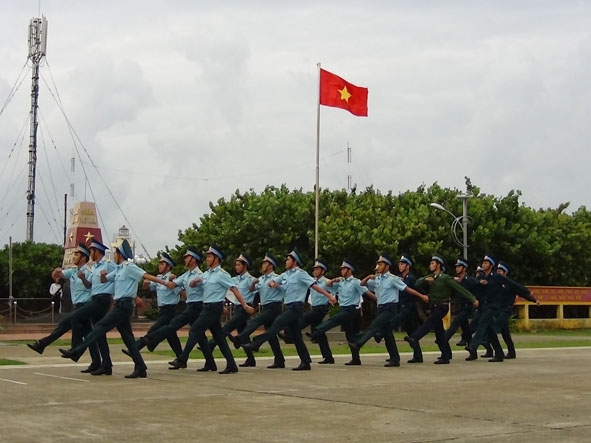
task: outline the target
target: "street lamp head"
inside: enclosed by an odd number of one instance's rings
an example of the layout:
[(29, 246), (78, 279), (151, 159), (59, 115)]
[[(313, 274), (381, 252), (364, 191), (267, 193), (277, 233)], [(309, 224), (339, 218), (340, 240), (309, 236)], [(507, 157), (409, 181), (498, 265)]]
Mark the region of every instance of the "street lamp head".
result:
[(432, 202), (434, 203), (430, 203), (430, 206), (440, 210), (447, 211), (447, 209), (442, 205), (438, 203)]

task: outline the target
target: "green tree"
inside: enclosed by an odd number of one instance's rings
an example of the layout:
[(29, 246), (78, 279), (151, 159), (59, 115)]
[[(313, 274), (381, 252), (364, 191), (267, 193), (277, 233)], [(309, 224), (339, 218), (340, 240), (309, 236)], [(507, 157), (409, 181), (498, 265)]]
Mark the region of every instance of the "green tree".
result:
[[(13, 273), (13, 296), (17, 298), (47, 298), (48, 290), (52, 282), (51, 275), (52, 270), (62, 264), (64, 249), (60, 245), (30, 242), (12, 243)], [(9, 247), (5, 246), (0, 252), (0, 267), (2, 271), (0, 275), (0, 293), (2, 298), (7, 298), (9, 294)]]
[[(416, 190), (395, 195), (390, 192), (385, 194), (371, 187), (361, 192), (355, 190), (322, 190), (320, 194), (320, 218), (319, 223), (320, 253), (329, 263), (334, 274), (343, 257), (350, 257), (357, 265), (357, 276), (372, 272), (376, 256), (383, 251), (395, 256), (402, 252), (408, 252), (416, 259), (416, 274), (426, 274), (429, 258), (436, 252), (447, 259), (449, 269), (461, 251), (450, 233), (452, 218), (448, 213), (430, 208), (429, 203), (438, 202), (457, 215), (462, 215), (462, 203), (458, 189), (443, 188), (435, 183), (429, 187), (421, 186)], [(490, 252), (510, 263), (513, 275), (526, 284), (551, 285), (585, 285), (589, 283), (585, 270), (591, 261), (591, 254), (584, 249), (591, 239), (591, 216), (585, 208), (581, 208), (571, 215), (565, 214), (567, 203), (556, 209), (534, 210), (519, 203), (520, 191), (512, 191), (500, 198), (485, 194), (467, 178), (466, 184), (473, 197), (469, 200), (469, 259), (475, 268), (485, 253)], [(296, 245), (300, 250), (309, 269), (313, 260), (314, 232), (314, 193), (269, 186), (259, 194), (252, 191), (242, 193), (238, 190), (227, 200), (223, 198), (210, 205), (211, 212), (184, 231), (179, 231), (179, 239), (183, 244), (169, 252), (180, 259), (185, 245), (191, 244), (205, 249), (209, 243), (217, 243), (226, 253), (225, 267), (231, 271), (233, 260), (242, 251), (254, 258), (256, 267), (267, 250), (281, 258)]]

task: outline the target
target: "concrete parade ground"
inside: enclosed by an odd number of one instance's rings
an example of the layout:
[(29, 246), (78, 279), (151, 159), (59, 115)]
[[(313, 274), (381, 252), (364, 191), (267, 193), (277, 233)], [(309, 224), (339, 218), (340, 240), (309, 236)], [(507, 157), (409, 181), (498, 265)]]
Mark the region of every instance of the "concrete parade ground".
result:
[[(43, 356), (31, 352), (24, 344), (0, 344), (0, 358), (23, 361), (26, 365), (0, 366), (1, 411), (3, 419), (1, 441), (15, 443), (72, 442), (346, 442), (586, 442), (591, 434), (591, 348), (518, 349), (518, 359), (492, 364), (483, 359), (472, 362), (463, 361), (467, 352), (454, 350), (454, 358), (450, 365), (433, 365), (437, 353), (425, 353), (425, 363), (416, 365), (406, 364), (411, 355), (403, 353), (401, 368), (384, 368), (385, 354), (362, 355), (363, 366), (344, 366), (349, 356), (337, 356), (335, 365), (318, 365), (319, 356), (314, 356), (312, 371), (295, 372), (290, 369), (300, 363), (296, 357), (288, 357), (285, 369), (265, 369), (272, 361), (267, 357), (257, 359), (257, 368), (240, 368), (240, 373), (227, 375), (195, 372), (204, 365), (202, 360), (190, 360), (187, 369), (170, 371), (166, 362), (172, 358), (163, 355), (142, 353), (148, 365), (148, 379), (124, 379), (133, 369), (131, 361), (120, 352), (121, 345), (111, 345), (114, 367), (112, 376), (93, 376), (79, 372), (90, 362), (86, 353), (78, 364), (61, 358), (56, 347), (47, 348)], [(224, 369), (224, 362), (218, 358), (218, 369)]]

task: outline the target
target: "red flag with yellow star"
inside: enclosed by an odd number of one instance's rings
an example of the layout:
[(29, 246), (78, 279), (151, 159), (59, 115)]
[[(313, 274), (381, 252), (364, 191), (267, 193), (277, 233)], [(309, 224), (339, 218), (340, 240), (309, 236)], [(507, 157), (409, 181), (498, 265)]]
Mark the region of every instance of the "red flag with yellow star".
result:
[(368, 116), (368, 108), (367, 104), (368, 98), (368, 88), (356, 86), (336, 75), (320, 68), (320, 104), (327, 106), (345, 109), (357, 116)]

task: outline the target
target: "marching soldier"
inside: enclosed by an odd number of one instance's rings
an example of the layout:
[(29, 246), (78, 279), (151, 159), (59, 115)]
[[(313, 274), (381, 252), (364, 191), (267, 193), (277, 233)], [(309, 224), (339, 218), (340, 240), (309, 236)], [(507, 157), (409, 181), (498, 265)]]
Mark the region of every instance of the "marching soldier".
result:
[[(345, 258), (340, 268), (341, 277), (334, 278), (329, 283), (338, 294), (339, 312), (317, 326), (311, 337), (318, 342), (321, 348), (325, 347), (330, 352), (328, 341), (325, 333), (336, 326), (342, 325), (345, 331), (345, 335), (348, 342), (353, 342), (356, 335), (356, 329), (355, 322), (359, 312), (358, 308), (364, 294), (372, 295), (366, 287), (362, 286), (360, 280), (353, 276), (354, 267), (350, 259)], [(361, 364), (359, 350), (351, 347), (352, 359), (345, 365), (357, 365)], [(335, 363), (330, 353), (330, 361), (325, 360), (320, 362), (320, 364)]]
[[(90, 252), (84, 243), (80, 243), (73, 254), (73, 263), (75, 267), (63, 270), (57, 267), (52, 273), (52, 277), (57, 278), (64, 278), (70, 280), (70, 287), (72, 302), (75, 310), (80, 309), (91, 300), (91, 284), (89, 280), (91, 271), (88, 265), (88, 260), (90, 256)], [(31, 349), (42, 355), (45, 348), (71, 329), (72, 329), (72, 314), (60, 321), (51, 334), (39, 340), (32, 344), (26, 344)], [(91, 317), (89, 316), (79, 322), (84, 326), (82, 330), (76, 329), (72, 332), (71, 347), (75, 347), (82, 342), (83, 338), (89, 333), (92, 328)], [(91, 363), (88, 369), (82, 370), (83, 373), (93, 372), (101, 367), (101, 357), (96, 343), (90, 347)], [(84, 281), (80, 278), (83, 277)]]
[(304, 303), (308, 289), (313, 289), (328, 298), (332, 305), (337, 301), (334, 296), (317, 285), (314, 278), (300, 268), (303, 263), (298, 251), (295, 249), (287, 255), (285, 262), (286, 271), (269, 282), (269, 286), (273, 288), (285, 286), (285, 311), (275, 319), (271, 327), (262, 334), (254, 338), (253, 342), (241, 345), (246, 350), (257, 352), (262, 343), (276, 336), (282, 329), (287, 328), (288, 335), (293, 338), (297, 351), (301, 361), (299, 366), (292, 369), (296, 371), (310, 370), (311, 359), (307, 348), (302, 338), (300, 326), (300, 322), (304, 311)]
[(431, 309), (431, 314), (423, 324), (412, 334), (403, 339), (409, 343), (413, 349), (413, 358), (407, 363), (423, 363), (423, 357), (419, 342), (422, 337), (432, 330), (434, 330), (437, 343), (441, 352), (441, 357), (434, 362), (436, 364), (449, 364), (452, 357), (451, 349), (448, 342), (445, 338), (445, 334), (443, 326), (443, 319), (448, 312), (450, 299), (454, 296), (456, 292), (473, 303), (476, 308), (478, 306), (478, 302), (474, 296), (467, 290), (461, 286), (450, 276), (441, 272), (444, 265), (444, 261), (439, 255), (433, 255), (429, 263), (430, 274), (425, 277), (418, 279), (416, 283), (417, 288), (427, 292)]
[[(255, 293), (250, 288), (255, 278), (248, 272), (250, 265), (250, 258), (246, 255), (242, 253), (235, 261), (235, 270), (237, 275), (232, 278), (237, 288), (243, 296), (247, 304), (252, 305), (254, 301)], [(233, 302), (234, 307), (232, 317), (226, 322), (222, 328), (226, 336), (230, 336), (234, 329), (239, 333), (244, 330), (251, 315), (244, 310), (238, 301)], [(253, 354), (247, 351), (246, 354), (247, 357), (245, 362), (239, 365), (241, 367), (256, 367), (256, 361)], [(208, 343), (212, 352), (215, 348), (215, 339), (210, 339)]]
[(101, 279), (103, 283), (114, 282), (114, 298), (115, 304), (112, 310), (101, 320), (96, 324), (91, 332), (77, 347), (66, 350), (59, 349), (63, 358), (69, 358), (77, 362), (87, 347), (112, 329), (117, 328), (135, 364), (134, 371), (124, 378), (147, 378), (146, 366), (136, 345), (130, 321), (133, 310), (133, 303), (137, 297), (138, 283), (144, 278), (165, 285), (164, 281), (147, 273), (128, 260), (133, 259), (133, 253), (128, 241), (124, 239), (115, 249), (114, 259), (117, 266), (113, 272), (101, 271)]
[[(247, 325), (245, 329), (236, 336), (229, 335), (230, 340), (234, 343), (234, 346), (237, 350), (241, 345), (250, 341), (250, 335), (262, 325), (267, 331), (272, 325), (275, 320), (282, 312), (285, 289), (282, 287), (273, 287), (269, 286), (270, 281), (279, 276), (275, 272), (277, 265), (277, 260), (269, 253), (266, 254), (261, 264), (262, 275), (251, 283), (250, 291), (258, 291), (262, 308), (261, 312), (252, 318)], [(266, 367), (270, 369), (285, 368), (285, 358), (283, 354), (277, 336), (269, 337), (269, 344), (274, 356), (274, 363)]]
[[(400, 356), (390, 328), (390, 324), (397, 311), (397, 306), (400, 291), (406, 291), (415, 296), (423, 300), (428, 301), (427, 297), (415, 290), (407, 286), (402, 279), (390, 273), (390, 268), (393, 263), (391, 258), (385, 254), (381, 254), (376, 263), (376, 274), (372, 274), (367, 276), (362, 280), (361, 285), (366, 286), (370, 289), (374, 289), (375, 296), (371, 291), (368, 295), (377, 301), (378, 309), (377, 316), (366, 331), (356, 337), (349, 345), (352, 352), (359, 352), (359, 350), (367, 341), (377, 333), (381, 333), (384, 337), (390, 358), (386, 366), (393, 366), (395, 367), (400, 365)], [(352, 364), (358, 365), (362, 363), (359, 361)]]
[[(169, 324), (149, 333), (140, 339), (139, 342), (145, 345), (150, 352), (153, 352), (160, 342), (172, 335), (178, 338), (177, 331), (187, 324), (191, 325), (199, 316), (203, 307), (203, 301), (204, 289), (201, 283), (191, 284), (191, 282), (201, 279), (202, 273), (198, 265), (202, 260), (201, 256), (195, 247), (188, 245), (183, 258), (187, 271), (172, 281), (167, 283), (167, 288), (172, 289), (179, 288), (185, 295), (185, 309), (171, 320)], [(179, 367), (186, 367), (186, 363), (184, 364), (179, 363)], [(178, 362), (178, 358), (169, 363), (174, 362)]]
[[(513, 308), (515, 301), (515, 294), (539, 306), (540, 301), (533, 297), (530, 290), (514, 282), (513, 286), (504, 282), (501, 294), (501, 300), (500, 311), (494, 321), (494, 326), (496, 333), (500, 332), (507, 346), (507, 352), (503, 357), (507, 359), (516, 359), (516, 353), (510, 330), (509, 322), (513, 314)], [(502, 261), (498, 262), (496, 273), (506, 278), (509, 273), (509, 266)]]
[(248, 305), (229, 274), (220, 265), (224, 253), (216, 246), (212, 244), (206, 252), (206, 261), (208, 270), (190, 284), (203, 284), (204, 292), (203, 308), (199, 316), (192, 325), (189, 333), (189, 337), (182, 352), (181, 356), (170, 363), (173, 370), (185, 367), (191, 351), (198, 343), (206, 360), (204, 368), (197, 369), (201, 372), (217, 371), (217, 367), (204, 332), (209, 329), (226, 360), (226, 368), (218, 373), (223, 374), (238, 373), (238, 368), (227, 342), (220, 322), (220, 318), (223, 311), (223, 302), (229, 289), (238, 300), (245, 311), (250, 314), (254, 314), (254, 309)]
[[(472, 336), (472, 330), (470, 324), (470, 320), (474, 315), (475, 311), (472, 303), (462, 297), (454, 297), (452, 302), (454, 307), (453, 317), (450, 326), (445, 333), (445, 337), (448, 342), (458, 329), (461, 328), (461, 341), (456, 344), (458, 346), (466, 346)], [(468, 290), (477, 296), (476, 292), (480, 284), (477, 278), (467, 275), (468, 265), (467, 259), (463, 257), (459, 257), (455, 264), (455, 270), (456, 274), (455, 281)]]
[[(148, 280), (144, 280), (143, 287), (152, 291), (156, 291), (158, 308), (158, 318), (147, 332), (147, 335), (163, 327), (168, 326), (176, 315), (178, 305), (180, 298), (180, 290), (175, 288), (171, 289), (166, 285), (159, 284)], [(176, 264), (170, 255), (163, 251), (161, 257), (158, 263), (158, 273), (157, 277), (168, 283), (172, 277), (172, 269)], [(169, 345), (177, 358), (182, 352), (182, 346), (176, 333), (166, 336)], [(141, 350), (145, 343), (141, 338), (138, 342), (138, 349)]]

